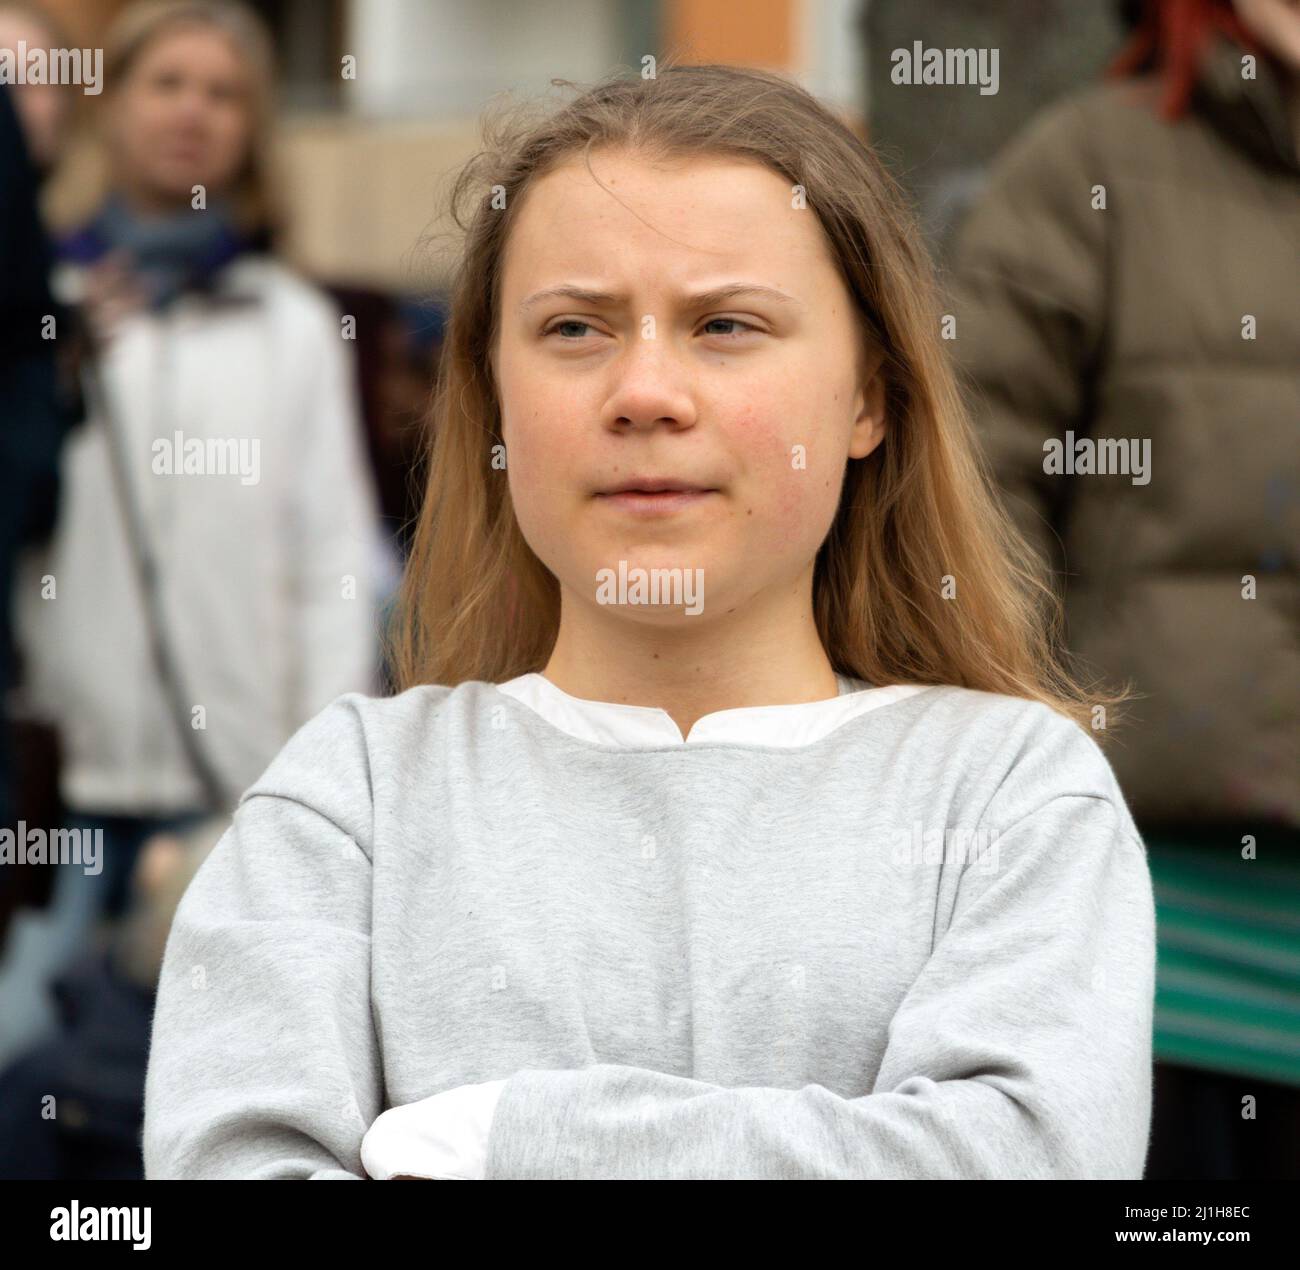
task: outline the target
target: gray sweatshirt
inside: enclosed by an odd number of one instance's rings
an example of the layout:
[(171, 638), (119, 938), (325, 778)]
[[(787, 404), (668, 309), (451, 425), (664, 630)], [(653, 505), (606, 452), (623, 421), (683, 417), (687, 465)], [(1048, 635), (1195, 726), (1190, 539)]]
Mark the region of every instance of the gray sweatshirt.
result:
[[(1088, 733), (1040, 703), (950, 686), (867, 689), (862, 710), (824, 722), (835, 702), (715, 713), (685, 743), (654, 732), (669, 716), (640, 707), (599, 706), (650, 728), (609, 739), (581, 722), (585, 703), (551, 714), (497, 684), (417, 687), (390, 699), (345, 694), (301, 728), (241, 800), (233, 823), (186, 891), (168, 939), (157, 1002), (146, 1090), (144, 1152), (147, 1177), (363, 1178), (360, 1140), (380, 1113), (462, 1085), (505, 1079), (488, 1138), (486, 1178), (1141, 1178), (1150, 1127), (1155, 914), (1145, 850), (1107, 760)], [(773, 743), (788, 718), (797, 742)]]

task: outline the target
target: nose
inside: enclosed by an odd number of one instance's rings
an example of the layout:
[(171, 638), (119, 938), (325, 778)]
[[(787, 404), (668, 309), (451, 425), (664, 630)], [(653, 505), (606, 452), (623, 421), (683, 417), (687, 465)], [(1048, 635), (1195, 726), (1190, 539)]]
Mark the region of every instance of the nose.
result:
[(611, 363), (611, 374), (615, 377), (606, 406), (607, 425), (616, 431), (648, 430), (666, 424), (672, 431), (692, 427), (697, 420), (690, 370), (668, 339), (638, 336), (623, 353)]
[(205, 123), (212, 96), (204, 85), (190, 80), (184, 85), (175, 102), (172, 117), (190, 128)]

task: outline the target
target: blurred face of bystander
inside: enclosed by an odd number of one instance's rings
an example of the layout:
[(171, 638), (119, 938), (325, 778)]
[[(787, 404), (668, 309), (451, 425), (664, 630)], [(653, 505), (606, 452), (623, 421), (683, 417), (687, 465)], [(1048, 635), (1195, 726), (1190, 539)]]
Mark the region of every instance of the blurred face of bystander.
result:
[[(82, 90), (64, 85), (26, 82), (10, 87), (29, 153), (39, 168), (47, 168), (53, 165), (59, 151), (68, 113), (68, 94)], [(0, 3), (0, 48), (16, 50), (24, 43), (28, 49), (53, 49), (57, 43), (51, 32), (25, 11), (6, 8)]]
[(1233, 6), (1241, 22), (1253, 37), (1287, 68), (1293, 81), (1300, 76), (1300, 0), (1233, 0)]
[(115, 178), (122, 193), (143, 210), (164, 211), (191, 202), (199, 185), (208, 199), (225, 191), (240, 172), (250, 143), (251, 120), (249, 74), (233, 43), (225, 34), (200, 26), (180, 27), (162, 32), (141, 50), (113, 102), (110, 132)]

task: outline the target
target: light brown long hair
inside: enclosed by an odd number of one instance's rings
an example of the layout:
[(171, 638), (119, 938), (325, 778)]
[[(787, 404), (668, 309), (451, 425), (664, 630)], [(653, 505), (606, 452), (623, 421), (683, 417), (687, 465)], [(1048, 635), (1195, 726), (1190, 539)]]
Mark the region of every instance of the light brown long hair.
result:
[(54, 227), (67, 231), (78, 227), (98, 209), (112, 185), (111, 157), (104, 131), (105, 107), (118, 87), (129, 77), (141, 53), (160, 36), (198, 24), (228, 37), (244, 64), (248, 75), (249, 142), (247, 156), (228, 193), (235, 223), (245, 234), (273, 240), (283, 225), (283, 208), (273, 175), (274, 95), (274, 56), (271, 35), (259, 15), (238, 0), (141, 0), (128, 6), (106, 33), (104, 47), (104, 92), (53, 179), (46, 200), (46, 211)]
[(568, 157), (615, 145), (657, 157), (734, 156), (760, 163), (805, 192), (856, 306), (864, 337), (886, 360), (886, 436), (869, 456), (848, 462), (839, 507), (814, 565), (813, 605), (817, 629), (834, 669), (880, 686), (897, 683), (949, 684), (1041, 700), (1087, 727), (1092, 706), (1115, 707), (1128, 696), (1087, 689), (1063, 666), (1061, 606), (1032, 551), (999, 503), (943, 346), (933, 269), (907, 198), (873, 153), (808, 92), (774, 72), (717, 65), (660, 65), (655, 78), (613, 76), (537, 120), (510, 112), (485, 124), (485, 148), (460, 171), (451, 190), (451, 215), (466, 239), (457, 270), (433, 405), (426, 491), (386, 639), (395, 690), (426, 683), (497, 682), (544, 667), (559, 629), (559, 583), (524, 540), (492, 448), (503, 445), (499, 400), (489, 357), (497, 335), (503, 251), (529, 185)]

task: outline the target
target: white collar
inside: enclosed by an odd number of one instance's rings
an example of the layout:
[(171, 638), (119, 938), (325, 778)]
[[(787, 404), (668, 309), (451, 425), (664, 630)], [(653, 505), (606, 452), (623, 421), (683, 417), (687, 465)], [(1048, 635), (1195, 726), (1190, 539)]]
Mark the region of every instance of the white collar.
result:
[(535, 671), (495, 686), (536, 712), (555, 727), (580, 740), (613, 746), (681, 746), (712, 742), (790, 748), (808, 745), (822, 738), (852, 718), (925, 690), (928, 685), (893, 685), (873, 689), (860, 680), (837, 675), (840, 694), (834, 698), (804, 703), (733, 708), (710, 713), (697, 720), (685, 739), (669, 713), (662, 708), (590, 700), (572, 696)]

